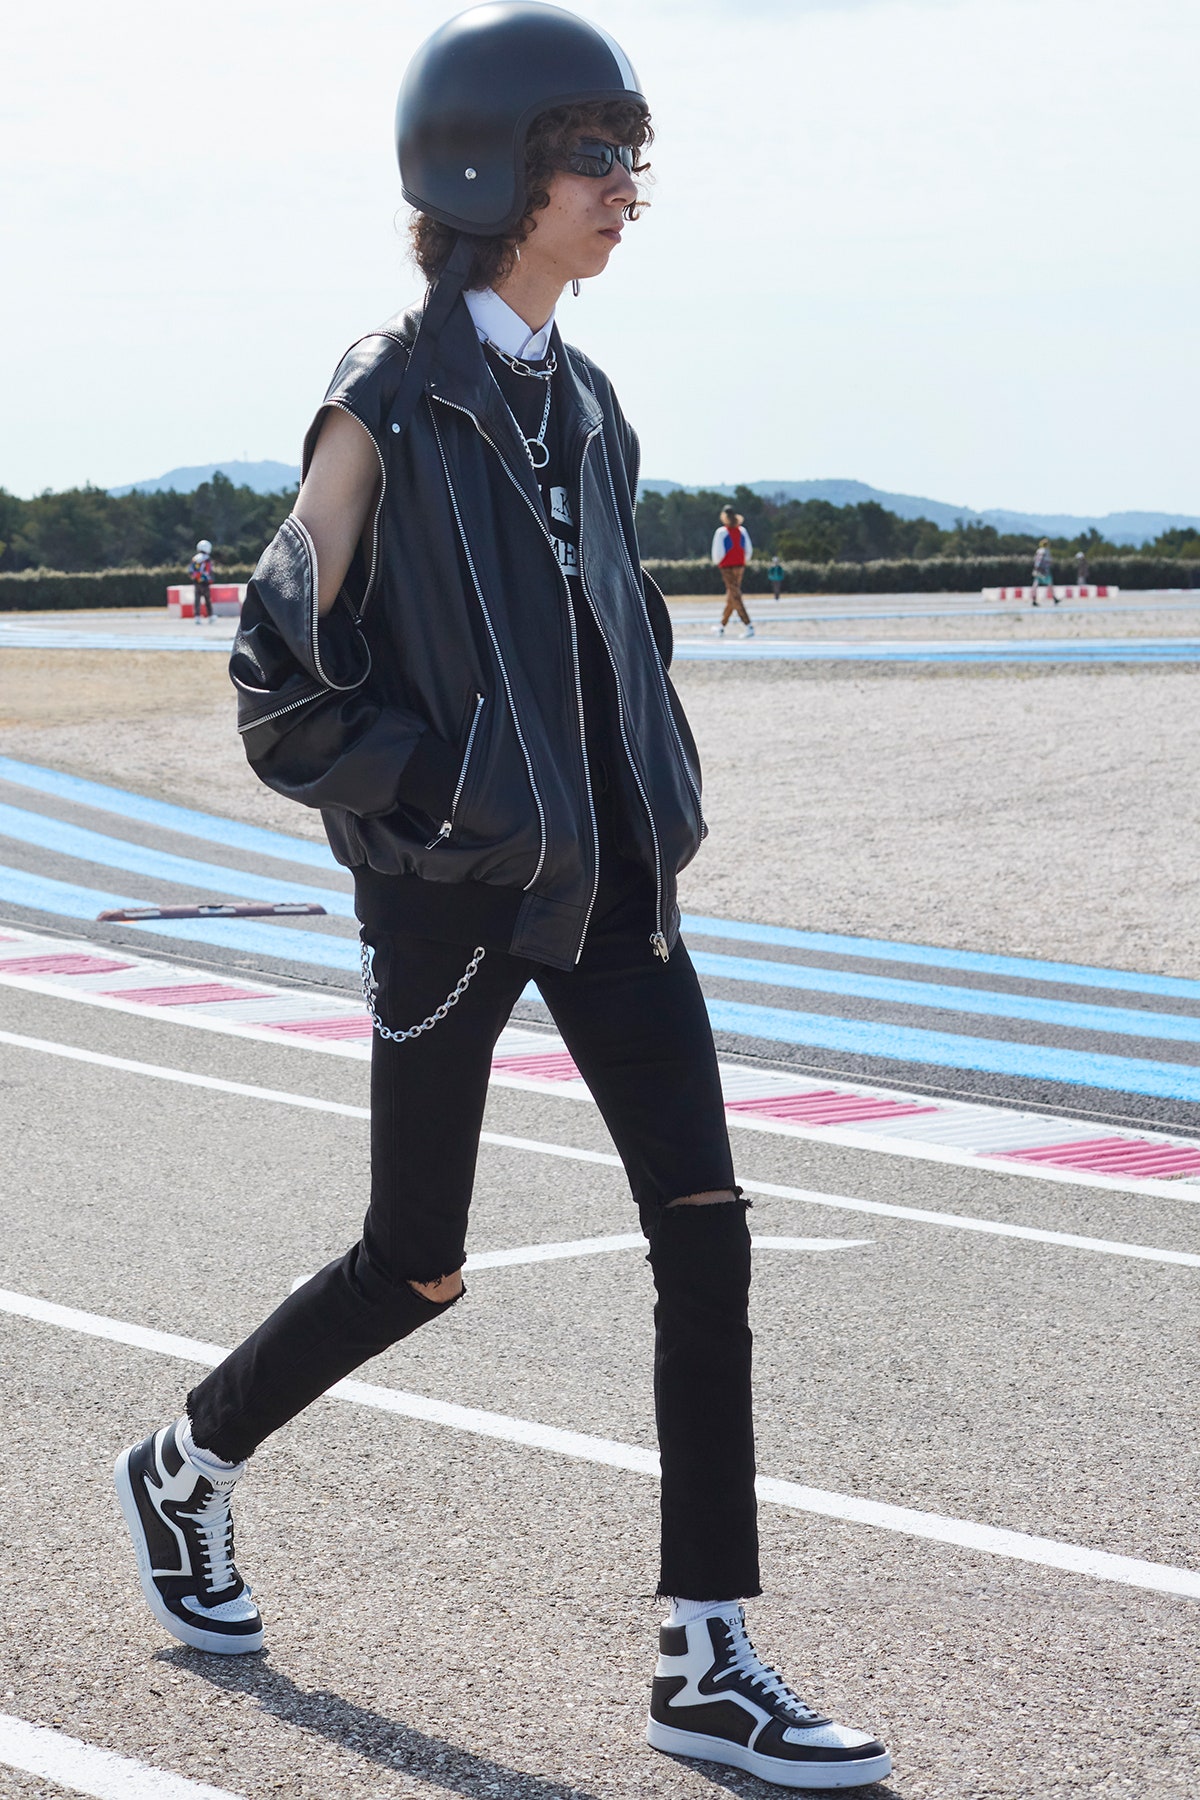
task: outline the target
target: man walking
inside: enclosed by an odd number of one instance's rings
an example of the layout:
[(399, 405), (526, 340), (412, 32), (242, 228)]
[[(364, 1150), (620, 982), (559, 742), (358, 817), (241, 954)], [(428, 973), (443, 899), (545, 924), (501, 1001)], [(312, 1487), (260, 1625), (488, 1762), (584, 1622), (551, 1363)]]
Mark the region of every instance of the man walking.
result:
[(745, 566), (752, 554), (752, 545), (749, 533), (744, 526), (742, 516), (728, 506), (721, 511), (719, 525), (714, 535), (711, 554), (713, 563), (719, 568), (725, 585), (726, 602), (720, 624), (713, 628), (715, 635), (723, 635), (726, 627), (735, 612), (743, 623), (743, 638), (754, 637), (754, 628), (743, 601), (742, 586)]
[(121, 1453), (115, 1479), (149, 1608), (168, 1633), (199, 1650), (228, 1654), (262, 1647), (263, 1619), (235, 1564), (231, 1496), (258, 1446), (346, 1374), (459, 1305), (470, 1199), (494, 1045), (525, 985), (534, 979), (618, 1146), (646, 1238), (655, 1287), (654, 1399), (662, 1469), (659, 1591), (668, 1607), (652, 1686), (647, 1741), (660, 1750), (730, 1764), (788, 1788), (853, 1787), (880, 1780), (892, 1766), (882, 1743), (814, 1712), (754, 1652), (740, 1601), (760, 1591), (748, 1312), (750, 1241), (704, 998), (680, 934), (675, 878), (704, 839), (696, 748), (668, 675), (672, 633), (663, 597), (640, 569), (634, 520), (639, 448), (604, 372), (560, 336), (554, 311), (567, 284), (601, 274), (637, 211), (650, 114), (627, 57), (603, 31), (538, 0), (480, 5), (439, 28), (410, 64), (397, 111), (398, 150), (416, 261), (431, 286), (425, 302), (356, 342), (342, 360), (305, 441), (300, 497), (254, 572), (231, 662), (248, 759), (274, 790), (321, 810), (332, 850), (354, 875), (366, 1000), (372, 1020), (370, 1200), (360, 1241), (297, 1290), (187, 1396), (185, 1414)]

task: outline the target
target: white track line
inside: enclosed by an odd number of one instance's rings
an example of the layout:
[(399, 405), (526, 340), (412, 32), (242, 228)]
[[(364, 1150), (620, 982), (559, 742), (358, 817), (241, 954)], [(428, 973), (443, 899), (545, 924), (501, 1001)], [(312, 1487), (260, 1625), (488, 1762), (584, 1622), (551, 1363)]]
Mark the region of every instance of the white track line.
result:
[[(1200, 1571), (1161, 1564), (913, 1509), (822, 1490), (774, 1478), (760, 1477), (757, 1485), (761, 1500), (790, 1510), (814, 1514), (1161, 1593), (1200, 1599)], [(659, 1455), (650, 1449), (346, 1378), (328, 1390), (330, 1396), (379, 1411), (573, 1459), (657, 1477)], [(219, 1347), (0, 1289), (0, 1312), (212, 1367), (228, 1353)]]
[[(1005, 1222), (867, 1200), (776, 1184), (744, 1180), (740, 1186), (747, 1192), (833, 1209), (902, 1219), (918, 1223), (1184, 1267), (1200, 1268), (1200, 1255), (1024, 1226)], [(154, 1078), (250, 1098), (368, 1120), (370, 1109), (139, 1062), (0, 1030), (0, 1043)], [(614, 1154), (485, 1131), (480, 1134), (482, 1143), (529, 1153), (620, 1168), (620, 1159)]]
[[(856, 1130), (850, 1126), (806, 1126), (793, 1121), (726, 1111), (727, 1125), (732, 1129), (783, 1136), (863, 1151), (1065, 1185), (1083, 1186), (1115, 1192), (1140, 1194), (1200, 1204), (1200, 1192), (1192, 1180), (1156, 1178), (1128, 1178), (1037, 1163), (999, 1162), (994, 1155)], [(96, 992), (68, 991), (46, 978), (7, 976), (0, 962), (0, 985), (121, 1013), (148, 1021), (297, 1050), (356, 1060), (364, 1058), (362, 1048), (342, 1041), (293, 1036), (258, 1025), (188, 1012), (186, 1008), (170, 1008), (168, 1017), (139, 1003)], [(507, 1071), (492, 1071), (490, 1085), (594, 1106), (594, 1101), (586, 1086), (573, 1082), (553, 1083)], [(261, 983), (262, 989), (292, 1000), (299, 990), (283, 990)]]
[[(633, 1249), (646, 1249), (646, 1239), (641, 1232), (557, 1243), (538, 1244), (469, 1255), (463, 1265), (466, 1273), (493, 1268), (537, 1263)], [(752, 1236), (752, 1247), (757, 1249), (795, 1251), (832, 1251), (864, 1246), (872, 1240), (845, 1240), (834, 1238), (756, 1236)]]
[(646, 1240), (640, 1232), (573, 1241), (516, 1247), (505, 1250), (475, 1253), (468, 1256), (463, 1266), (468, 1273), (483, 1269), (536, 1263), (644, 1247)]
[[(525, 1265), (635, 1249), (645, 1249), (647, 1240), (641, 1232), (564, 1242), (528, 1245), (468, 1255), (463, 1266), (465, 1274), (495, 1268)], [(873, 1240), (845, 1240), (834, 1238), (768, 1237), (752, 1236), (752, 1249), (823, 1252), (868, 1246)], [(311, 1278), (311, 1273), (296, 1278), (290, 1286), (293, 1293)]]
[(48, 1780), (71, 1791), (104, 1800), (240, 1800), (229, 1791), (166, 1772), (147, 1763), (101, 1749), (66, 1734), (7, 1715), (0, 1715), (0, 1764)]
[[(740, 1184), (744, 1191), (834, 1209), (902, 1219), (936, 1226), (1050, 1244), (1105, 1254), (1200, 1268), (1200, 1255), (1028, 1227), (1011, 1223), (897, 1205), (745, 1179)], [(618, 1156), (502, 1134), (485, 1132), (480, 1137), (486, 1143), (531, 1153), (620, 1166)]]
[(325, 1100), (165, 1067), (87, 1050), (82, 1048), (0, 1030), (0, 1043), (149, 1077), (236, 1095), (369, 1120), (369, 1108)]

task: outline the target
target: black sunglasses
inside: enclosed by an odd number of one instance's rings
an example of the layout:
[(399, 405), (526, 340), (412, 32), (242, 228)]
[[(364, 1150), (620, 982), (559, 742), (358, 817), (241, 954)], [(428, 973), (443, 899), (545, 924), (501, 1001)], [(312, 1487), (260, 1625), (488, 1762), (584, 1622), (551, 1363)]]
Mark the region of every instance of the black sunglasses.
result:
[(602, 178), (610, 175), (615, 163), (619, 163), (627, 172), (633, 173), (636, 152), (632, 146), (611, 144), (600, 140), (582, 139), (564, 154), (558, 166), (566, 171), (590, 178)]

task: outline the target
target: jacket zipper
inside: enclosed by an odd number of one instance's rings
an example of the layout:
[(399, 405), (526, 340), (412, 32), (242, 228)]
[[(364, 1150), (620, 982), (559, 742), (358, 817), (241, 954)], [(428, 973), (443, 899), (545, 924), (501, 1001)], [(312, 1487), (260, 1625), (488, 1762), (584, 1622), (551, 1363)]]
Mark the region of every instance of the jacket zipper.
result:
[[(577, 964), (581, 957), (599, 886), (599, 838), (588, 764), (582, 689), (576, 628), (566, 578), (559, 567), (566, 595), (574, 680), (585, 786), (593, 837), (594, 867), (592, 890), (584, 920), (575, 959)], [(512, 473), (503, 454), (473, 413), (435, 393), (432, 398), (471, 419), (479, 434), (495, 453), (505, 473), (537, 522), (549, 546), (553, 548), (545, 521)], [(450, 483), (448, 467), (445, 472)]]
[(327, 694), (331, 690), (315, 684), (312, 691), (295, 699), (267, 714), (237, 726), (238, 734), (243, 734), (275, 720), (298, 708), (311, 704), (313, 700)]
[(443, 822), (436, 836), (425, 846), (431, 850), (450, 836), (460, 798), (465, 782), (482, 709), (484, 705), (484, 695), (477, 694), (466, 746), (448, 816)]
[[(534, 872), (524, 890), (528, 892), (540, 876), (547, 852), (547, 830), (544, 806), (535, 779), (532, 762), (521, 726), (507, 669), (473, 559), (443, 444), (434, 418), (435, 435), (460, 539), (504, 684), (510, 711), (526, 765), (532, 792), (539, 815), (540, 837), (540, 854)], [(465, 408), (453, 407), (457, 411), (464, 412), (478, 426), (478, 422)], [(432, 395), (444, 405), (454, 406), (439, 395)]]
[[(580, 583), (604, 643), (614, 677), (618, 701), (618, 715), (623, 747), (645, 808), (654, 846), (656, 891), (655, 917), (656, 929), (649, 938), (653, 950), (662, 961), (667, 962), (670, 954), (663, 928), (661, 852), (655, 820), (639, 770), (634, 761), (625, 726), (625, 706), (619, 677), (611, 650), (584, 575), (582, 509), (579, 504)], [(567, 600), (585, 782), (593, 833), (595, 870), (592, 894), (581, 931), (575, 962), (581, 959), (599, 886), (599, 839), (587, 758), (586, 734), (576, 633), (569, 584), (554, 555)], [(471, 419), (483, 440), (492, 448), (510, 481), (535, 519), (553, 554), (553, 543), (545, 521), (509, 468), (506, 458), (474, 414), (434, 392), (432, 398)], [(593, 439), (602, 432), (602, 423), (594, 426), (584, 439), (583, 462)], [(458, 510), (443, 450), (442, 459), (456, 514)]]

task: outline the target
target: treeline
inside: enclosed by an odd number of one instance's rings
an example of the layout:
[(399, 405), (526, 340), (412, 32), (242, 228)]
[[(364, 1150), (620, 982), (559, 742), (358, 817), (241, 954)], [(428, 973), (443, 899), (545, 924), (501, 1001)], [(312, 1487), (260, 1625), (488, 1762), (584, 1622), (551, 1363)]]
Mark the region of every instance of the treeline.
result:
[[(873, 500), (844, 506), (817, 499), (807, 501), (765, 498), (743, 485), (728, 493), (713, 491), (643, 494), (637, 513), (639, 543), (645, 558), (690, 559), (707, 554), (722, 506), (732, 503), (743, 516), (757, 555), (815, 564), (994, 557), (1031, 555), (1041, 538), (1034, 533), (1003, 533), (993, 526), (961, 522), (948, 531), (925, 519), (905, 520)], [(1111, 544), (1093, 527), (1076, 538), (1050, 538), (1052, 551), (1062, 558), (1084, 550), (1088, 556), (1129, 556), (1131, 547)], [(1200, 534), (1184, 529), (1165, 530), (1142, 554), (1160, 557), (1200, 559)]]
[[(200, 537), (211, 540), (219, 572), (256, 561), (295, 501), (295, 489), (262, 495), (218, 473), (192, 492), (129, 493), (118, 497), (91, 486), (22, 500), (0, 488), (0, 572), (51, 570), (72, 574), (86, 571), (184, 568)], [(993, 526), (964, 523), (945, 531), (927, 519), (905, 520), (872, 500), (842, 507), (823, 500), (771, 500), (741, 485), (731, 491), (645, 493), (636, 511), (641, 554), (648, 560), (681, 561), (706, 558), (721, 507), (731, 502), (744, 517), (757, 557), (809, 565), (889, 563), (1030, 556), (1039, 539), (1035, 534), (1001, 533)], [(1076, 550), (1087, 552), (1094, 580), (1098, 558), (1129, 557), (1130, 548), (1112, 545), (1094, 528), (1078, 537), (1050, 540), (1064, 575)], [(1166, 531), (1140, 552), (1147, 557), (1200, 561), (1200, 535), (1184, 528)]]
[(217, 568), (255, 562), (294, 503), (296, 489), (262, 495), (218, 473), (192, 492), (132, 492), (116, 497), (95, 486), (43, 494), (24, 501), (0, 489), (0, 571), (50, 569), (69, 573), (140, 567), (185, 567), (201, 537), (212, 541)]
[[(1019, 586), (1028, 581), (1028, 557), (1024, 556), (952, 557), (817, 563), (785, 560), (783, 587), (786, 594), (930, 593), (977, 593), (982, 587)], [(123, 607), (156, 608), (163, 606), (166, 586), (184, 580), (181, 568), (165, 567), (154, 569), (124, 569), (70, 574), (44, 571), (0, 572), (0, 613)], [(1200, 586), (1200, 560), (1130, 554), (1095, 558), (1090, 571), (1095, 581), (1128, 590), (1187, 589)], [(723, 590), (720, 573), (706, 557), (680, 560), (646, 559), (646, 569), (666, 595), (716, 595)], [(750, 595), (768, 592), (768, 560), (756, 558), (746, 572), (745, 587)], [(253, 571), (250, 564), (223, 567), (221, 574), (231, 582), (245, 582)]]

